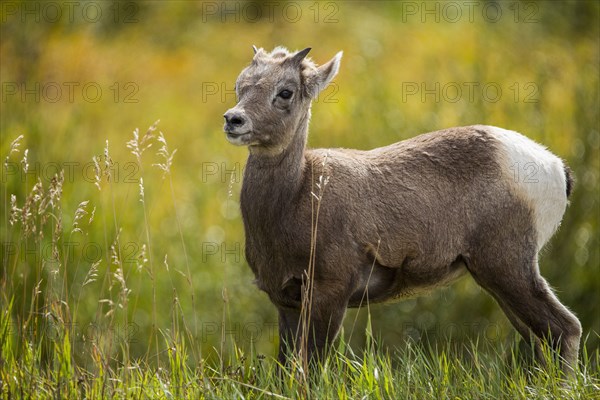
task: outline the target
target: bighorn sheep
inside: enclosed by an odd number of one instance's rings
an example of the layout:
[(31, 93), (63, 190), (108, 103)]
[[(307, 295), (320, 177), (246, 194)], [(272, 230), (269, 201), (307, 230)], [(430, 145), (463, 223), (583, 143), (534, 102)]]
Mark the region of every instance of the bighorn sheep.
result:
[[(257, 48), (251, 64), (240, 73), (235, 86), (239, 102), (224, 114), (227, 141), (250, 148), (241, 193), (241, 207), (246, 236), (246, 257), (260, 289), (266, 292), (279, 311), (280, 346), (279, 357), (283, 363), (290, 351), (298, 351), (298, 342), (307, 339), (307, 356), (320, 355), (337, 334), (347, 307), (359, 307), (362, 301), (381, 302), (413, 296), (451, 282), (467, 272), (495, 298), (516, 330), (528, 341), (532, 332), (538, 347), (540, 339), (549, 342), (571, 366), (577, 361), (581, 329), (580, 322), (556, 297), (538, 270), (538, 253), (558, 227), (565, 211), (572, 184), (571, 172), (563, 161), (540, 145), (518, 133), (496, 127), (480, 125), (452, 128), (425, 134), (381, 148), (365, 151), (345, 149), (306, 149), (311, 103), (338, 73), (342, 52), (319, 68), (306, 57), (310, 48), (293, 53), (279, 46), (269, 53)], [(301, 329), (301, 308), (308, 277), (312, 280), (311, 307), (307, 330)], [(515, 176), (514, 168), (528, 168), (530, 174), (524, 178)], [(310, 277), (306, 275), (311, 262), (314, 268)]]

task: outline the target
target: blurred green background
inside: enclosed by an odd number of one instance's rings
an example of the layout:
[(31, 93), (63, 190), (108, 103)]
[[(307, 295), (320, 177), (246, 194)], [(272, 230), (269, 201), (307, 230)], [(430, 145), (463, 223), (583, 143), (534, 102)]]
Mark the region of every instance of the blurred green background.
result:
[[(53, 322), (45, 314), (51, 302), (62, 301), (75, 335), (76, 352), (84, 361), (98, 345), (110, 353), (126, 342), (133, 357), (141, 357), (154, 345), (159, 353), (166, 343), (153, 339), (157, 331), (170, 336), (180, 330), (190, 333), (195, 356), (209, 358), (230, 350), (233, 342), (247, 351), (273, 355), (276, 350), (276, 314), (266, 295), (258, 291), (243, 256), (244, 237), (238, 202), (246, 150), (229, 145), (222, 132), (222, 114), (235, 103), (234, 82), (241, 69), (251, 61), (253, 44), (269, 50), (280, 44), (294, 50), (312, 46), (311, 57), (321, 64), (343, 49), (341, 73), (314, 104), (309, 146), (374, 148), (426, 132), (458, 125), (489, 124), (516, 130), (540, 142), (567, 161), (576, 174), (576, 188), (560, 229), (541, 256), (541, 272), (556, 289), (559, 298), (581, 318), (589, 347), (598, 347), (600, 327), (599, 126), (599, 3), (594, 1), (420, 2), (291, 2), (99, 1), (51, 2), (2, 2), (0, 53), (2, 92), (0, 127), (3, 165), (0, 239), (3, 243), (1, 296), (4, 307), (13, 298), (14, 335), (29, 317), (40, 318), (39, 326), (50, 328)], [(467, 277), (451, 287), (417, 299), (370, 308), (374, 332), (387, 347), (401, 346), (406, 339), (437, 341), (450, 336), (458, 342), (477, 338), (499, 342), (510, 340), (514, 333), (494, 301)], [(39, 176), (46, 189), (54, 173), (62, 167), (65, 176), (60, 213), (62, 220), (58, 260), (53, 263), (51, 232), (40, 239), (24, 238), (22, 225), (9, 223), (12, 193), (20, 209)], [(156, 137), (139, 164), (126, 146), (137, 126), (143, 134), (157, 119), (171, 151), (176, 149), (170, 175), (163, 179)], [(367, 310), (348, 312), (344, 332), (358, 350), (363, 344)], [(110, 176), (95, 187), (93, 156), (105, 161), (106, 141), (112, 162)], [(82, 232), (72, 231), (75, 209), (86, 199), (88, 214), (78, 222)], [(121, 284), (114, 282), (120, 265), (129, 294), (124, 298)], [(20, 151), (9, 155), (11, 141), (24, 134)], [(93, 283), (82, 285), (97, 260), (97, 277)], [(145, 203), (140, 202), (139, 178), (143, 177)], [(29, 171), (24, 173), (21, 162), (26, 148)], [(42, 301), (32, 301), (39, 281)]]

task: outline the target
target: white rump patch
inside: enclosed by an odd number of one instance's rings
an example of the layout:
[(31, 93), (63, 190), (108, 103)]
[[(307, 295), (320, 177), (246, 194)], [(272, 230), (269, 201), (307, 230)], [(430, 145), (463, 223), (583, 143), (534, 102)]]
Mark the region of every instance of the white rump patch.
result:
[(516, 193), (524, 199), (533, 211), (537, 234), (537, 250), (539, 251), (555, 232), (560, 224), (567, 205), (566, 186), (566, 180), (563, 161), (549, 151), (543, 146), (517, 132), (511, 131), (496, 127), (489, 127), (489, 132), (501, 142), (503, 149), (502, 154), (505, 176), (510, 182)]

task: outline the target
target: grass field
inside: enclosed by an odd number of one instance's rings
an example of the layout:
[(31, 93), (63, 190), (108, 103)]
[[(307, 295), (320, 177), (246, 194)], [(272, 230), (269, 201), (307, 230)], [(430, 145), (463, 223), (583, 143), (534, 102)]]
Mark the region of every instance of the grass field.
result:
[[(0, 30), (0, 154), (2, 158), (0, 236), (3, 257), (0, 272), (0, 388), (3, 398), (386, 398), (600, 398), (600, 111), (599, 90), (600, 6), (595, 2), (280, 2), (35, 2), (3, 1)], [(312, 59), (321, 64), (343, 49), (341, 72), (314, 104), (309, 146), (372, 148), (445, 127), (483, 123), (521, 131), (565, 159), (576, 175), (575, 191), (561, 227), (541, 256), (541, 270), (562, 300), (582, 321), (584, 332), (580, 366), (573, 380), (564, 379), (550, 353), (544, 370), (535, 364), (494, 301), (467, 277), (451, 287), (404, 302), (349, 311), (334, 355), (307, 380), (300, 367), (279, 373), (274, 358), (278, 344), (276, 310), (256, 287), (243, 255), (244, 236), (238, 201), (246, 150), (228, 145), (222, 132), (222, 114), (235, 103), (233, 87), (237, 74), (251, 60), (253, 44), (269, 49), (281, 44), (296, 50), (310, 45)]]

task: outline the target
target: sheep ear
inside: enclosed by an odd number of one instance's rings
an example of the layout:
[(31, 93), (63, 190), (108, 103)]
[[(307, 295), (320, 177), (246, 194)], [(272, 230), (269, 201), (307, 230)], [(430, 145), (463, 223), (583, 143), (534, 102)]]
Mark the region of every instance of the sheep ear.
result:
[(343, 53), (344, 52), (340, 51), (328, 62), (318, 67), (313, 75), (310, 80), (311, 90), (312, 88), (313, 97), (316, 97), (333, 79), (338, 73)]
[(252, 45), (253, 51), (255, 56), (258, 52), (258, 48), (254, 45)]

